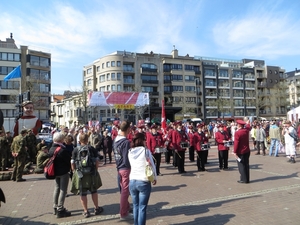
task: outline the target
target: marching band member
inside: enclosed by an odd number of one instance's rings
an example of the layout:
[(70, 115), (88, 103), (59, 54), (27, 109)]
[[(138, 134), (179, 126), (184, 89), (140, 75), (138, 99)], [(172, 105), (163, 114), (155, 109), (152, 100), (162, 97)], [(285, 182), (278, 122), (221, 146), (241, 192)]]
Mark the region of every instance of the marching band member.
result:
[(153, 124), (150, 129), (151, 129), (151, 132), (147, 132), (147, 145), (148, 149), (152, 152), (153, 155), (155, 160), (156, 168), (157, 175), (162, 175), (160, 172), (161, 154), (160, 149), (162, 149), (164, 144), (163, 139), (161, 133), (158, 133), (157, 130), (157, 125)]
[(194, 126), (190, 125), (188, 127), (188, 133), (187, 133), (189, 141), (189, 158), (190, 162), (194, 162), (195, 161), (194, 157), (195, 159), (195, 152), (194, 154), (195, 149), (194, 144), (194, 136), (193, 127)]
[(198, 171), (205, 171), (205, 152), (207, 152), (208, 151), (203, 148), (202, 149), (203, 139), (203, 135), (201, 135), (202, 131), (203, 125), (199, 124), (197, 126), (197, 131), (194, 136), (195, 148), (197, 155), (197, 165)]
[(188, 141), (188, 139), (186, 134), (182, 129), (182, 125), (181, 121), (179, 121), (174, 124), (176, 128), (173, 132), (172, 135), (172, 144), (174, 148), (176, 162), (178, 166), (178, 171), (181, 175), (181, 173), (186, 173), (185, 169), (184, 171), (185, 153), (187, 147)]
[(119, 127), (118, 125), (114, 125), (112, 128), (111, 135), (113, 141), (118, 135)]
[(224, 125), (220, 124), (218, 128), (219, 128), (219, 130), (215, 135), (215, 140), (218, 146), (218, 150), (219, 166), (220, 170), (227, 170), (228, 168), (228, 155), (229, 147), (228, 147), (224, 144), (227, 143), (229, 140), (229, 136), (227, 132), (227, 131), (224, 130)]
[[(165, 146), (167, 150), (165, 153), (165, 162), (168, 164), (170, 164), (170, 159), (173, 153), (172, 148), (173, 150), (172, 141), (172, 136), (173, 128), (172, 126), (168, 126), (166, 129), (167, 134), (164, 136)], [(174, 163), (174, 159), (173, 157), (173, 161)]]
[[(201, 133), (200, 133), (202, 137), (203, 143), (204, 144), (208, 144), (209, 142), (208, 130), (206, 129), (205, 131), (205, 125), (204, 123), (200, 124), (202, 125)], [(204, 154), (205, 164), (210, 164), (207, 161), (208, 157), (208, 153), (209, 149), (208, 147), (206, 150), (205, 148)]]

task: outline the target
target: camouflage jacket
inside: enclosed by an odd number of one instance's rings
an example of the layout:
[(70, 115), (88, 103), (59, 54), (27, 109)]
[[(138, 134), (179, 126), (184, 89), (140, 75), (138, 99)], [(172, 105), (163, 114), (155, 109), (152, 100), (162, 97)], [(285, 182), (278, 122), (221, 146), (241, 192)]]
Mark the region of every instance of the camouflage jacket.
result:
[(17, 153), (22, 154), (22, 153), (26, 154), (27, 152), (25, 147), (27, 146), (26, 139), (26, 137), (24, 137), (20, 134), (21, 135), (16, 136), (13, 140), (11, 147), (11, 151), (14, 153)]

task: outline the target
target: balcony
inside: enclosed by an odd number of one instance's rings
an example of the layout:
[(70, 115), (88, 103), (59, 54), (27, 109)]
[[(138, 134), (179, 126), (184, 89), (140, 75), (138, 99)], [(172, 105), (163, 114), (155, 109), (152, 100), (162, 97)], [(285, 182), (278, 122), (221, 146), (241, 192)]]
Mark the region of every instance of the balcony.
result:
[(170, 80), (164, 80), (164, 84), (171, 84), (173, 82)]
[(124, 79), (123, 82), (125, 84), (135, 84), (135, 80), (133, 79)]
[(265, 82), (258, 82), (258, 87), (262, 87), (263, 88), (267, 87), (267, 83)]
[(257, 78), (267, 78), (267, 75), (266, 74), (262, 72), (258, 72), (257, 74)]
[(142, 83), (145, 84), (158, 84), (158, 80), (142, 80)]
[(143, 74), (157, 74), (158, 73), (157, 69), (145, 68), (140, 68), (140, 72)]
[(158, 96), (159, 94), (159, 92), (149, 92), (150, 95), (154, 96)]

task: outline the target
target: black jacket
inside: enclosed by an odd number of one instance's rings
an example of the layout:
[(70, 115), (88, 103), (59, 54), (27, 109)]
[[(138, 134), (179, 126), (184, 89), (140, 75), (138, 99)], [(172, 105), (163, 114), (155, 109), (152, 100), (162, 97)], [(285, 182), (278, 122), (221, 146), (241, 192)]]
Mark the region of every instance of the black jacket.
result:
[[(65, 174), (69, 172), (71, 168), (71, 156), (67, 149), (66, 148), (62, 146), (60, 150), (56, 156), (55, 161), (54, 159), (54, 164), (55, 176), (60, 176)], [(50, 148), (49, 153), (50, 157), (52, 157), (54, 153), (54, 152), (60, 145), (53, 143), (52, 147)]]

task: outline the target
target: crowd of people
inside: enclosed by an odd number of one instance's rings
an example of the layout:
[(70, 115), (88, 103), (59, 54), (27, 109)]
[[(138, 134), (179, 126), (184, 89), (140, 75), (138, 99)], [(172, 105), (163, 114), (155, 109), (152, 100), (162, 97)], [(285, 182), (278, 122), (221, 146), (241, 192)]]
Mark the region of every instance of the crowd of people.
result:
[[(249, 167), (250, 147), (251, 142), (256, 155), (266, 155), (278, 157), (279, 152), (285, 152), (289, 162), (295, 163), (296, 153), (296, 147), (300, 133), (300, 126), (296, 130), (296, 125), (288, 121), (251, 121), (246, 117), (242, 120), (238, 120), (230, 122), (223, 121), (195, 124), (181, 121), (169, 122), (163, 129), (159, 123), (148, 124), (141, 120), (136, 126), (127, 121), (115, 120), (109, 128), (97, 126), (78, 126), (70, 129), (64, 126), (52, 130), (53, 142), (49, 145), (43, 140), (38, 141), (36, 137), (40, 124), (38, 119), (32, 115), (33, 109), (33, 102), (24, 102), (23, 107), (25, 116), (17, 123), (13, 137), (9, 131), (0, 130), (0, 169), (5, 172), (12, 163), (14, 168), (10, 179), (17, 182), (27, 181), (23, 178), (23, 174), (32, 169), (31, 165), (35, 165), (33, 173), (43, 173), (45, 166), (50, 158), (55, 155), (55, 186), (53, 196), (53, 205), (54, 213), (58, 218), (72, 216), (70, 212), (64, 207), (64, 203), (70, 180), (72, 193), (79, 195), (85, 219), (91, 215), (88, 209), (87, 198), (87, 193), (90, 192), (94, 207), (94, 214), (99, 215), (104, 209), (99, 206), (97, 190), (103, 185), (97, 167), (116, 162), (118, 182), (120, 193), (120, 220), (134, 219), (134, 224), (146, 224), (146, 211), (151, 191), (151, 184), (156, 185), (158, 176), (163, 176), (160, 168), (163, 157), (166, 164), (171, 164), (181, 174), (186, 173), (185, 167), (186, 155), (188, 155), (188, 160), (195, 165), (196, 169), (200, 172), (206, 171), (205, 166), (208, 162), (208, 153), (211, 145), (215, 144), (218, 151), (218, 166), (220, 170), (229, 170), (228, 160), (231, 153), (236, 159), (240, 176), (239, 183), (250, 183)], [(155, 179), (150, 183), (145, 174), (145, 165), (151, 165)], [(21, 129), (26, 123), (31, 128), (27, 129)], [(129, 195), (132, 199), (133, 209), (129, 203)]]

